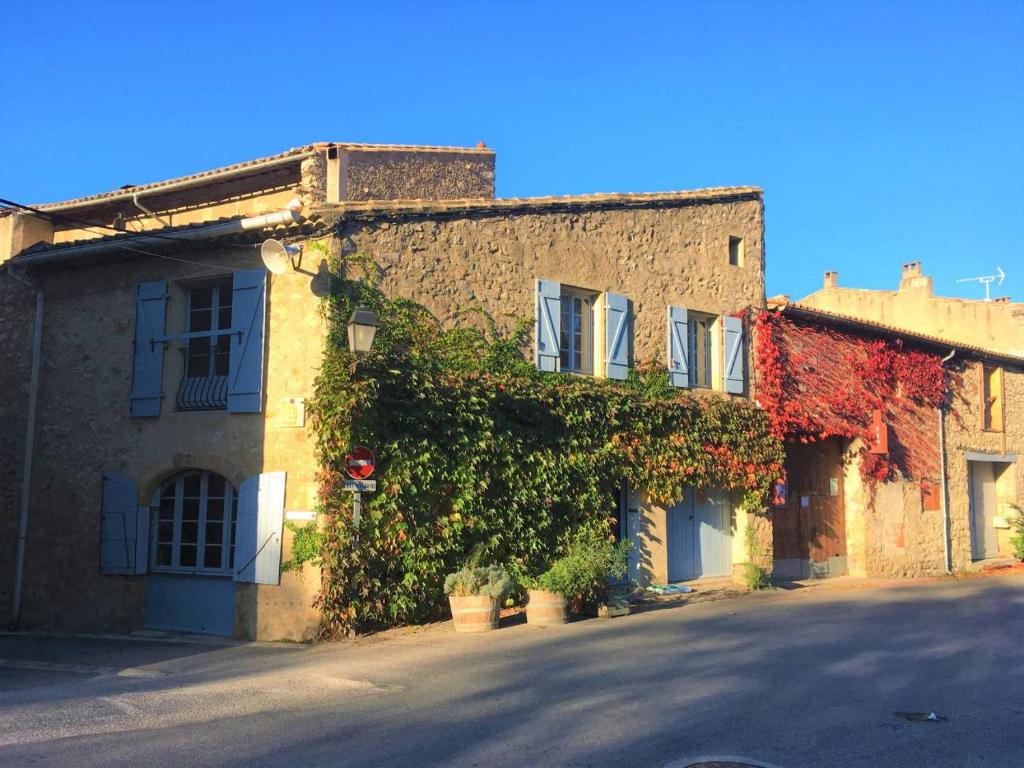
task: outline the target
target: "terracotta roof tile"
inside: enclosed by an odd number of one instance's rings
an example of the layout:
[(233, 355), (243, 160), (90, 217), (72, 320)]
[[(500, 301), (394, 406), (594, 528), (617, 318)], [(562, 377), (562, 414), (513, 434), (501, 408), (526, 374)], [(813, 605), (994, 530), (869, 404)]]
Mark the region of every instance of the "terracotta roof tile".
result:
[(592, 194), (519, 198), (484, 198), (441, 200), (420, 199), (380, 201), (348, 201), (322, 205), (319, 210), (339, 218), (357, 218), (409, 214), (451, 214), (507, 210), (606, 207), (643, 207), (660, 203), (728, 201), (732, 199), (759, 197), (763, 194), (762, 188), (751, 186), (739, 186), (650, 193), (596, 193)]
[(290, 149), (274, 155), (258, 158), (175, 178), (138, 185), (130, 185), (114, 190), (65, 200), (38, 204), (33, 206), (43, 210), (59, 206), (80, 205), (84, 206), (102, 202), (107, 199), (129, 193), (158, 191), (164, 186), (209, 178), (213, 180), (221, 174), (251, 167), (257, 167), (266, 163), (295, 156), (297, 163), (304, 156), (314, 151), (323, 150), (333, 146), (348, 151), (402, 151), (480, 154), (494, 154), (493, 150), (488, 148), (450, 147), (427, 145), (373, 144), (332, 142), (319, 142)]

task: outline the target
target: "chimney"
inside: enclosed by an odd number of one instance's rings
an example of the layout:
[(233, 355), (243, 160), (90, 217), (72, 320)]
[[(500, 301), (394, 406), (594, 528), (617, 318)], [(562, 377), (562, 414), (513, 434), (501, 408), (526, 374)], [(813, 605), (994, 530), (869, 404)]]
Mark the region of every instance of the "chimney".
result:
[(921, 265), (920, 260), (902, 264), (902, 276), (899, 287), (899, 291), (908, 291), (921, 292), (929, 296), (933, 294), (933, 282), (931, 277), (922, 274)]
[(838, 279), (839, 275), (837, 271), (826, 271), (824, 274), (824, 288), (834, 288), (839, 286)]

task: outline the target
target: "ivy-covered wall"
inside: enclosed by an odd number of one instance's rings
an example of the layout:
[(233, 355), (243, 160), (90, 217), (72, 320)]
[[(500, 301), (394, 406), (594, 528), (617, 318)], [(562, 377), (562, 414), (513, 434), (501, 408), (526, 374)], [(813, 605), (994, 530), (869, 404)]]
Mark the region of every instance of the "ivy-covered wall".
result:
[[(443, 323), (410, 299), (387, 296), (376, 287), (377, 270), (368, 267), (369, 281), (350, 280), (366, 260), (335, 263), (331, 295), (325, 305), (330, 332), (311, 413), (317, 438), (323, 511), (328, 514), (322, 541), (323, 587), (319, 602), (326, 636), (427, 619), (444, 612), (443, 578), (477, 548), (518, 575), (540, 573), (576, 533), (591, 527), (608, 532), (622, 480), (662, 501), (681, 498), (688, 486), (732, 489), (743, 495), (747, 508), (760, 511), (766, 493), (781, 471), (783, 454), (763, 412), (745, 398), (692, 397), (668, 387), (666, 373), (655, 365), (619, 383), (578, 376), (540, 373), (527, 361), (532, 322), (521, 318), (510, 333), (501, 331), (482, 310), (471, 312), (480, 322)], [(372, 446), (378, 458), (378, 492), (368, 497), (359, 527), (353, 526), (350, 494), (343, 490), (345, 456), (356, 443)], [(380, 324), (372, 353), (356, 361), (348, 351), (345, 322), (356, 305), (376, 310)]]

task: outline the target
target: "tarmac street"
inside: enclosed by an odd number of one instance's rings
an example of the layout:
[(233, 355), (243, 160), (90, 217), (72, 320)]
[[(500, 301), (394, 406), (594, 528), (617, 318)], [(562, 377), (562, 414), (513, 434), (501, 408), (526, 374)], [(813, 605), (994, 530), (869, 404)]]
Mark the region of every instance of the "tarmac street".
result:
[(446, 623), (313, 646), (41, 635), (0, 635), (0, 766), (391, 766), (683, 766), (701, 757), (736, 756), (784, 768), (926, 766), (1013, 768), (1024, 766), (1024, 577), (1013, 575), (885, 588), (819, 588), (782, 591), (659, 608), (611, 620), (586, 620), (547, 630), (518, 623), (481, 635), (456, 635)]

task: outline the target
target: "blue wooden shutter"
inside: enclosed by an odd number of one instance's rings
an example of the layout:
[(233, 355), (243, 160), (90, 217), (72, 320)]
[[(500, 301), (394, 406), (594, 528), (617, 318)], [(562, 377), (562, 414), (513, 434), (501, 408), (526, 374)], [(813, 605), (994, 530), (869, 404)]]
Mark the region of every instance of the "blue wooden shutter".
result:
[(167, 295), (167, 285), (165, 281), (141, 282), (137, 288), (132, 384), (130, 396), (130, 415), (148, 417), (159, 416), (162, 402), (164, 344), (152, 340), (164, 336)]
[(689, 387), (689, 362), (688, 358), (689, 342), (688, 314), (685, 307), (669, 306), (667, 316), (667, 349), (670, 385), (678, 387)]
[(628, 300), (624, 296), (608, 292), (604, 295), (605, 301), (606, 323), (605, 372), (606, 378), (623, 380), (627, 378), (629, 367), (629, 331)]
[(727, 316), (723, 317), (724, 325), (724, 388), (727, 393), (742, 394), (745, 389), (745, 364), (743, 322), (740, 318)]
[(262, 390), (264, 374), (264, 338), (266, 294), (266, 270), (247, 270), (236, 272), (233, 277), (232, 326), (238, 333), (231, 335), (227, 408), (229, 413), (257, 413), (262, 411)]
[(139, 506), (137, 488), (130, 479), (113, 472), (104, 472), (102, 486), (100, 552), (100, 573), (132, 575), (146, 573), (148, 556), (150, 510), (148, 506)]
[(560, 324), (561, 314), (560, 310), (561, 292), (560, 283), (539, 278), (536, 282), (536, 353), (535, 360), (537, 368), (542, 371), (558, 371), (560, 367), (559, 345), (560, 341)]
[(270, 472), (253, 476), (243, 481), (239, 488), (236, 529), (235, 571), (234, 581), (278, 585), (280, 580), (281, 544), (283, 526), (286, 472)]

